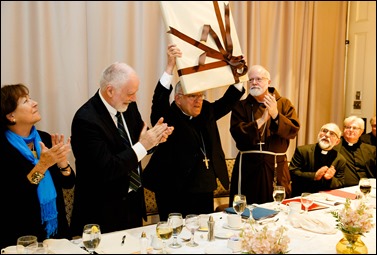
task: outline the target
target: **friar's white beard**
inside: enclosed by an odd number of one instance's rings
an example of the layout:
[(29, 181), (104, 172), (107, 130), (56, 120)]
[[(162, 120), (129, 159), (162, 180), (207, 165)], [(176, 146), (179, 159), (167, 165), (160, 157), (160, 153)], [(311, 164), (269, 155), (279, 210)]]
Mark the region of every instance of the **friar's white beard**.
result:
[(251, 87), (249, 91), (249, 94), (253, 96), (258, 96), (262, 95), (265, 91), (264, 91), (259, 87)]

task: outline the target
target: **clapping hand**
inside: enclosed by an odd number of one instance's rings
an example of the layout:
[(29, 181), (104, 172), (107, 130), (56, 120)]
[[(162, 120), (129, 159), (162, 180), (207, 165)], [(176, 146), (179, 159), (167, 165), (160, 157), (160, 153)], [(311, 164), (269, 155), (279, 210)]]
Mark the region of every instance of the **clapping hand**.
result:
[(146, 150), (149, 150), (157, 145), (162, 142), (166, 142), (167, 139), (170, 134), (172, 134), (174, 127), (170, 127), (165, 123), (163, 123), (164, 119), (161, 117), (153, 128), (147, 130), (147, 127), (144, 122), (144, 126), (141, 132), (139, 142), (143, 145)]
[(275, 119), (276, 118), (278, 114), (277, 103), (275, 97), (275, 95), (270, 95), (272, 94), (267, 93), (264, 98), (264, 104), (266, 107), (268, 111), (270, 116)]
[(334, 175), (335, 175), (336, 171), (333, 165), (329, 167), (324, 175), (324, 178), (327, 180), (331, 179)]
[(46, 169), (57, 163), (61, 163), (62, 166), (67, 164), (67, 156), (68, 154), (71, 150), (70, 142), (70, 138), (68, 138), (66, 143), (64, 143), (64, 135), (54, 134), (51, 135), (52, 146), (51, 148), (47, 148), (43, 142), (40, 142), (41, 148), (40, 163), (44, 165)]

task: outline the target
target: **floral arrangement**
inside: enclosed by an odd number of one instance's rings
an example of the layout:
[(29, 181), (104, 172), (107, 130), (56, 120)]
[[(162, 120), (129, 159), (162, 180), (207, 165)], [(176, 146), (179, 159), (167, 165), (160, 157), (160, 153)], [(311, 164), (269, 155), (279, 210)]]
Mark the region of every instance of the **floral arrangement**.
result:
[(240, 234), (241, 240), (242, 250), (244, 253), (257, 254), (283, 254), (288, 252), (288, 246), (290, 239), (286, 234), (287, 228), (281, 225), (275, 229), (267, 228), (267, 226), (258, 229), (254, 220), (250, 219), (249, 221), (242, 230)]
[(343, 208), (338, 211), (332, 211), (331, 213), (336, 219), (337, 224), (336, 225), (337, 229), (341, 230), (343, 233), (353, 235), (362, 235), (370, 231), (374, 227), (373, 220), (373, 216), (372, 209), (366, 204), (364, 200), (355, 200), (354, 203), (351, 203), (351, 200), (347, 198)]

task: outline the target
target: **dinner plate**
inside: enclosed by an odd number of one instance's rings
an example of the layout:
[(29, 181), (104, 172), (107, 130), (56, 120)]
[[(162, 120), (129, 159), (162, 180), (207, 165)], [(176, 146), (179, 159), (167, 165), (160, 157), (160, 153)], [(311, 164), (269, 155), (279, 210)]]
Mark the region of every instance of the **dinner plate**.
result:
[(16, 245), (12, 245), (14, 246), (9, 246), (5, 248), (1, 249), (1, 254), (17, 254)]
[(224, 223), (223, 226), (223, 228), (233, 230), (241, 230), (242, 226), (241, 226), (237, 228), (230, 227), (227, 223)]
[(215, 237), (221, 239), (228, 239), (234, 235), (234, 233), (230, 231), (225, 231), (217, 230), (217, 228), (214, 234)]

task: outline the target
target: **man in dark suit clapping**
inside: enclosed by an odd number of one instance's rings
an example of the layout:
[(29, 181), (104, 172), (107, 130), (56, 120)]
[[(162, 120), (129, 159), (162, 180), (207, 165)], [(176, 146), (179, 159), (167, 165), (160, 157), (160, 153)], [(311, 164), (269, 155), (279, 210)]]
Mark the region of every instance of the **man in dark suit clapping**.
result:
[[(174, 129), (163, 122), (163, 117), (157, 121), (155, 126), (149, 130), (142, 119), (136, 103), (136, 93), (139, 87), (139, 79), (134, 69), (124, 63), (116, 62), (105, 69), (101, 78), (99, 91), (82, 106), (75, 114), (72, 124), (72, 148), (76, 161), (77, 176), (75, 190), (74, 202), (71, 226), (74, 235), (81, 235), (84, 225), (88, 223), (95, 223), (99, 224), (103, 233), (115, 231), (142, 226), (142, 217), (146, 218), (143, 186), (140, 186), (141, 161), (157, 144), (165, 142)], [(120, 125), (124, 130), (119, 134)]]

